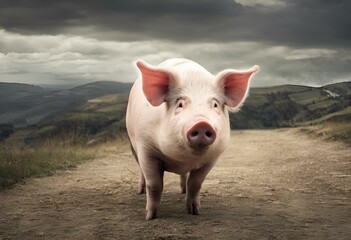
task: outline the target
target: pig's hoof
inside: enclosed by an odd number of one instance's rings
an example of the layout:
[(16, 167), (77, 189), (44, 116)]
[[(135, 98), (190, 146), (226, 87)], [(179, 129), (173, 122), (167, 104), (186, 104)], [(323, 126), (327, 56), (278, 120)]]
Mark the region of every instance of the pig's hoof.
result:
[(158, 218), (158, 211), (157, 209), (153, 209), (151, 210), (147, 210), (146, 216), (146, 220), (150, 220)]
[(189, 214), (195, 215), (199, 215), (200, 213), (200, 206), (201, 205), (192, 203), (188, 205), (187, 208)]

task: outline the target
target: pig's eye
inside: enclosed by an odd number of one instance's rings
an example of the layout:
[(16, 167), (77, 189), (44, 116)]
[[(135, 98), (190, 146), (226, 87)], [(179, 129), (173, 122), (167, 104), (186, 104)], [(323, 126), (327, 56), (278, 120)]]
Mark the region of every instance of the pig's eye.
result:
[(213, 108), (218, 108), (219, 106), (218, 102), (214, 100), (213, 103)]
[(220, 113), (220, 105), (218, 101), (214, 99), (213, 98), (212, 104), (211, 102), (212, 108), (215, 112)]
[(178, 111), (184, 108), (185, 107), (185, 103), (184, 99), (180, 99), (177, 101), (176, 108)]

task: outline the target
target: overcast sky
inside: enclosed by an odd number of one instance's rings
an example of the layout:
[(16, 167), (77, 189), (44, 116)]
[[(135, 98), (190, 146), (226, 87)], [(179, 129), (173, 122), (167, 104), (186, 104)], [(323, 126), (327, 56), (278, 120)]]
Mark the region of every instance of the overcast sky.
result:
[(335, 82), (351, 80), (351, 0), (345, 0), (114, 0), (67, 0), (53, 1), (31, 0), (0, 0), (0, 82), (18, 82), (34, 84), (54, 84), (77, 85), (94, 81), (107, 80), (126, 82), (133, 82), (137, 74), (132, 62), (137, 59), (143, 59), (152, 64), (157, 64), (169, 58), (178, 57), (188, 58), (198, 62), (214, 74), (226, 68), (245, 69), (257, 64), (262, 68), (253, 81), (253, 86), (265, 86), (285, 84), (299, 84), (319, 86)]

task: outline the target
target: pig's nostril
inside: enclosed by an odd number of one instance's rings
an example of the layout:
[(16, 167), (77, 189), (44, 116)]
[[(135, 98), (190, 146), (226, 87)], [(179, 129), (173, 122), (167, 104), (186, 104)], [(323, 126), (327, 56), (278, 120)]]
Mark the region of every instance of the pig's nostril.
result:
[(206, 131), (205, 135), (210, 138), (213, 134), (211, 133), (213, 132), (207, 131)]
[(200, 133), (197, 131), (193, 131), (191, 134), (191, 136), (195, 137), (196, 136)]

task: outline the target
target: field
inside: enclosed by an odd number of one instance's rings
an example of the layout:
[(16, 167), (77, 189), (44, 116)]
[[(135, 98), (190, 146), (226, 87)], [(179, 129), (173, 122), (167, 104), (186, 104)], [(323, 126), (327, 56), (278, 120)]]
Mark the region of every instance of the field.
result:
[(249, 97), (239, 113), (233, 114), (231, 120), (231, 127), (234, 129), (263, 129), (268, 128), (291, 127), (299, 126), (322, 121), (334, 115), (346, 114), (351, 113), (347, 110), (351, 105), (351, 82), (344, 82), (316, 88), (312, 87), (291, 85), (275, 86), (277, 87), (255, 88), (251, 89)]

